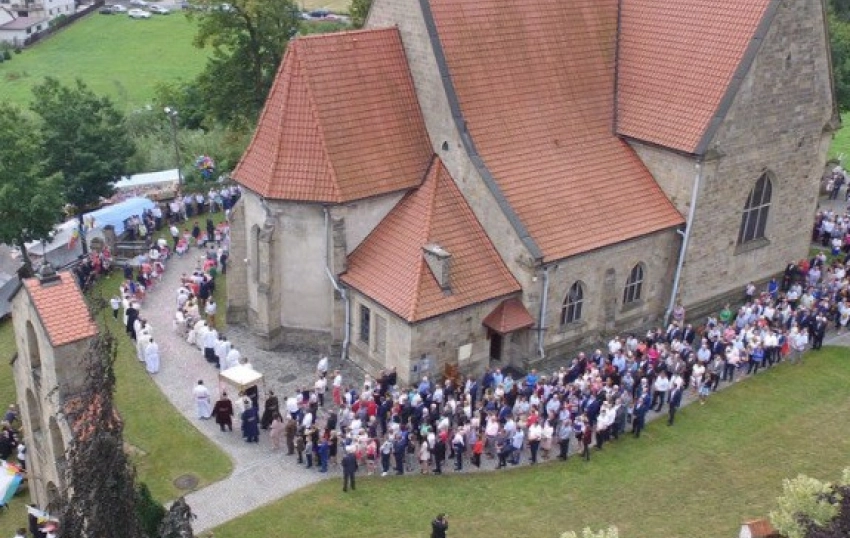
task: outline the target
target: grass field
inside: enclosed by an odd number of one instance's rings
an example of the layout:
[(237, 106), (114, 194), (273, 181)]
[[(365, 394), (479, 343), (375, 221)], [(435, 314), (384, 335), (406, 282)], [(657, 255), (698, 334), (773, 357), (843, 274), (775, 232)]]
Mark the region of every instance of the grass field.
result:
[(336, 13), (348, 13), (350, 5), (350, 0), (297, 0), (297, 3), (302, 9), (307, 11), (317, 9), (324, 8)]
[(0, 64), (0, 93), (5, 101), (27, 107), (31, 100), (31, 87), (41, 82), (45, 76), (53, 76), (68, 84), (80, 77), (96, 93), (108, 95), (123, 109), (130, 110), (143, 106), (152, 98), (157, 83), (191, 79), (203, 68), (208, 52), (191, 46), (196, 27), (180, 13), (173, 13), (167, 16), (155, 16), (147, 20), (135, 20), (123, 15), (104, 16), (95, 13), (70, 25), (59, 33), (13, 57), (11, 61)]
[[(116, 369), (117, 384), (116, 401), (125, 424), (125, 441), (142, 451), (133, 459), (138, 471), (138, 480), (147, 483), (156, 499), (165, 502), (185, 493), (173, 486), (173, 480), (183, 474), (193, 474), (199, 478), (199, 487), (224, 478), (232, 471), (232, 463), (228, 456), (214, 445), (187, 420), (174, 409), (145, 371), (144, 366), (135, 358), (135, 349), (119, 324), (107, 313), (105, 322), (118, 337), (119, 347)], [(15, 351), (14, 334), (11, 321), (0, 324), (0, 365), (8, 365), (0, 368), (0, 406), (16, 401), (14, 385), (9, 360)], [(24, 503), (29, 502), (28, 493), (16, 497), (10, 505), (10, 510), (0, 514), (0, 536), (11, 536), (16, 528), (25, 523)], [(100, 282), (96, 290), (107, 298), (117, 291), (121, 276), (117, 270), (111, 277)]]
[(325, 481), (215, 529), (216, 538), (252, 536), (298, 537), (309, 536), (352, 536), (351, 527), (357, 525), (357, 535), (375, 538), (428, 537), (430, 519), (438, 512), (449, 512), (451, 525), (449, 535), (469, 538), (527, 536), (553, 538), (566, 530), (617, 525), (621, 538), (727, 538), (736, 534), (743, 519), (765, 516), (773, 507), (783, 479), (802, 473), (833, 481), (850, 462), (850, 422), (843, 419), (850, 411), (850, 365), (848, 349), (830, 348), (807, 356), (804, 366), (783, 365), (712, 396), (706, 405), (683, 408), (673, 428), (657, 420), (638, 441), (629, 437), (594, 453), (589, 464), (579, 459), (481, 475), (358, 478), (357, 493), (342, 494), (340, 479)]
[(850, 162), (850, 128), (848, 128), (848, 121), (850, 121), (850, 114), (844, 113), (846, 114), (842, 114), (842, 121), (843, 127), (836, 133), (829, 152), (829, 158), (837, 158), (843, 154), (845, 166), (848, 166), (847, 162)]

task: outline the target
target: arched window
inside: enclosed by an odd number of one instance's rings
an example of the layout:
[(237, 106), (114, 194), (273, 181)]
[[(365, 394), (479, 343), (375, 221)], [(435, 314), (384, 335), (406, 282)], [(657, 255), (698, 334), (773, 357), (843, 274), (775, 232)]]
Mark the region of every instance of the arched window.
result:
[(751, 241), (765, 237), (765, 231), (770, 207), (772, 192), (772, 187), (771, 182), (766, 172), (758, 180), (753, 188), (750, 192), (743, 211), (742, 216), (738, 239), (738, 244), (742, 244)]
[(583, 285), (579, 282), (575, 282), (570, 288), (567, 295), (563, 301), (561, 313), (561, 326), (576, 322), (581, 320), (582, 316), (584, 298)]
[(624, 305), (636, 302), (640, 300), (642, 295), (642, 286), (644, 279), (644, 269), (642, 264), (638, 263), (631, 271), (624, 289), (623, 300)]
[(38, 339), (32, 322), (29, 319), (26, 324), (26, 337), (27, 341), (26, 344), (29, 352), (30, 366), (33, 369), (37, 369), (41, 368), (41, 359)]

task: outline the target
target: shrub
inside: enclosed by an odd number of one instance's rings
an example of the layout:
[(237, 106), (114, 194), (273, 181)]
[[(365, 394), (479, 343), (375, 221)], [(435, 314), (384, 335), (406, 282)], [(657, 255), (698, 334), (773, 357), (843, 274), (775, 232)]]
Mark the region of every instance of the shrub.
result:
[(11, 60), (12, 57), (10, 52), (9, 49), (7, 49), (3, 51), (3, 56), (4, 60)]

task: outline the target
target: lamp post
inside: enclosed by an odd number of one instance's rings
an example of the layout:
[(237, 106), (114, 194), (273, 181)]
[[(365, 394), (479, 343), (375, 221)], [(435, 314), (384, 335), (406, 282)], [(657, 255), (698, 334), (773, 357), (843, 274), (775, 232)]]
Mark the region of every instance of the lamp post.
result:
[(183, 182), (183, 178), (181, 166), (181, 160), (177, 134), (177, 119), (178, 111), (171, 107), (165, 107), (164, 110), (165, 114), (169, 117), (172, 129), (172, 137), (175, 151), (176, 163), (178, 174), (178, 185), (182, 186)]

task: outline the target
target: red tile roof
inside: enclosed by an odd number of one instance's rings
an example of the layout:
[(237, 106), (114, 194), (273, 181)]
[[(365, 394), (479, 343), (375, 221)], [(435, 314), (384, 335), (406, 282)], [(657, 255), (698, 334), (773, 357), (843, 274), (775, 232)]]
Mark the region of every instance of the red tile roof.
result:
[(98, 328), (93, 320), (75, 279), (71, 273), (61, 271), (58, 282), (43, 285), (37, 278), (25, 279), (24, 284), (53, 347), (57, 347), (72, 343), (97, 334)]
[[(436, 158), (420, 188), (406, 195), (349, 257), (347, 271), (342, 277), (343, 281), (409, 322), (419, 321), (474, 304), (520, 291), (520, 287), (501, 259), (442, 162)], [(436, 243), (451, 255), (450, 293), (444, 293), (424, 259), (423, 246)]]
[(779, 537), (781, 536), (767, 519), (759, 519), (753, 520), (744, 523), (745, 526), (749, 527), (752, 538), (768, 538)]
[(684, 221), (630, 147), (613, 133), (614, 63), (617, 24), (617, 0), (540, 0), (531, 4), (524, 0), (430, 0), (430, 4), (451, 77), (466, 124), (479, 153), (509, 203), (543, 253), (545, 262), (560, 259), (680, 224)]
[(618, 60), (617, 131), (623, 135), (694, 154), (715, 117), (751, 42), (772, 0), (628, 0), (622, 2), (620, 45)]
[(250, 144), (232, 175), (239, 183), (265, 197), (286, 200), (339, 203), (411, 188), (419, 184), (429, 164), (432, 152), (398, 30), (394, 28), (318, 35), (296, 39), (290, 43)]
[(534, 319), (522, 303), (518, 298), (511, 298), (503, 301), (483, 320), (482, 324), (503, 335), (512, 332), (530, 327), (534, 325)]

